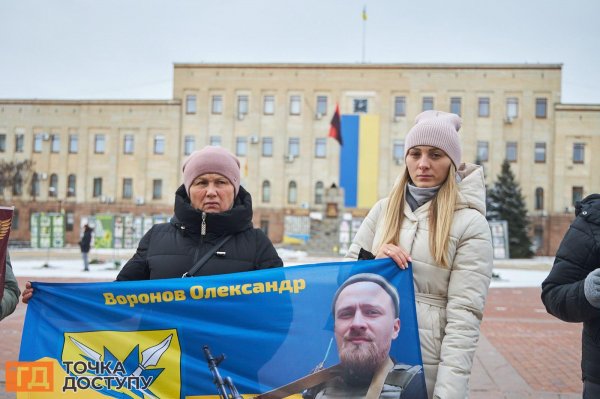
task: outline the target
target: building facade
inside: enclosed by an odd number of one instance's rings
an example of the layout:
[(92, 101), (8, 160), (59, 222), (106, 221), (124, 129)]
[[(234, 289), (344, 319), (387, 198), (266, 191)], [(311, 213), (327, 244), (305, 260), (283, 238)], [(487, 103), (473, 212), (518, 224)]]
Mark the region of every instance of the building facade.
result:
[(161, 101), (118, 101), (0, 100), (0, 153), (5, 161), (33, 160), (33, 171), (20, 190), (2, 190), (2, 203), (17, 206), (18, 222), (11, 236), (12, 240), (28, 240), (30, 213), (51, 210), (65, 213), (67, 220), (67, 243), (77, 243), (81, 217), (98, 213), (163, 214), (172, 212), (173, 193), (181, 183), (181, 165), (188, 154), (207, 145), (222, 145), (236, 154), (241, 161), (242, 183), (254, 197), (255, 225), (264, 228), (275, 243), (286, 237), (286, 217), (325, 213), (325, 191), (334, 184), (340, 187), (340, 176), (348, 177), (349, 166), (343, 153), (349, 149), (328, 137), (329, 124), (337, 103), (343, 120), (355, 122), (360, 139), (350, 178), (356, 180), (356, 201), (351, 200), (347, 189), (346, 208), (356, 216), (364, 215), (376, 200), (386, 196), (403, 167), (404, 138), (418, 113), (431, 108), (460, 114), (464, 122), (460, 132), (464, 162), (479, 162), (485, 167), (487, 184), (493, 184), (504, 158), (508, 159), (525, 197), (531, 220), (531, 231), (538, 254), (553, 254), (573, 217), (573, 202), (600, 189), (600, 178), (592, 173), (597, 162), (591, 155), (600, 148), (600, 105), (561, 104), (561, 64), (544, 64), (174, 64), (173, 99)]

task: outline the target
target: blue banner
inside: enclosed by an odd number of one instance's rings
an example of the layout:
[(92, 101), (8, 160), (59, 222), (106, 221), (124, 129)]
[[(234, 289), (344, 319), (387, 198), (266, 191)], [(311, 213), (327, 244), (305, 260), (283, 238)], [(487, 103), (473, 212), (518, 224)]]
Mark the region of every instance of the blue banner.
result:
[[(28, 398), (49, 398), (67, 394), (71, 397), (162, 398), (219, 398), (214, 371), (223, 378), (229, 377), (243, 397), (250, 398), (300, 380), (318, 370), (333, 367), (335, 378), (345, 381), (349, 378), (346, 357), (339, 354), (338, 348), (362, 348), (365, 344), (382, 349), (391, 340), (389, 356), (395, 369), (410, 370), (414, 377), (411, 382), (412, 398), (426, 398), (415, 307), (412, 268), (401, 270), (389, 259), (369, 261), (326, 263), (195, 278), (103, 283), (33, 283), (35, 294), (28, 305), (20, 352), (20, 362), (50, 362), (54, 365), (43, 384), (38, 374), (35, 386), (49, 389), (26, 393)], [(217, 368), (209, 369), (209, 352), (215, 358), (224, 353), (226, 359), (212, 363)], [(372, 327), (372, 320), (383, 320), (383, 314), (390, 314), (390, 323)], [(326, 386), (329, 380), (321, 378), (315, 392)], [(359, 282), (372, 291), (359, 292)], [(370, 305), (360, 301), (362, 297), (374, 300)], [(378, 327), (385, 338), (378, 338)], [(389, 377), (383, 390), (389, 388)]]

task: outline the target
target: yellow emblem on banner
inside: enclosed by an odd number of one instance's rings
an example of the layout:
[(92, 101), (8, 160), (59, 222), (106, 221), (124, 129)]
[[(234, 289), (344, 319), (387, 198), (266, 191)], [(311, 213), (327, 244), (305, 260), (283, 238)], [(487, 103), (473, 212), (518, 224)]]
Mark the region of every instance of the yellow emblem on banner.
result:
[(118, 392), (120, 397), (129, 397), (133, 398), (148, 397), (167, 398), (180, 396), (181, 381), (180, 368), (181, 351), (176, 329), (156, 330), (126, 332), (120, 331), (101, 331), (70, 333), (64, 333), (64, 344), (61, 362), (67, 373), (63, 387), (75, 391), (106, 393), (107, 391)]

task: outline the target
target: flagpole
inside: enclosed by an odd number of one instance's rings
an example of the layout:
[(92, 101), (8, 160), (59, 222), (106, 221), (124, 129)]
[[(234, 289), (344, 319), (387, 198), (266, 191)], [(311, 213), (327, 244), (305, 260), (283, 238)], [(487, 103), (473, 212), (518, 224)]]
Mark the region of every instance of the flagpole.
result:
[(366, 8), (366, 4), (363, 8), (362, 18), (363, 22), (362, 49), (362, 61), (363, 65), (365, 63), (366, 43), (366, 23), (367, 19)]

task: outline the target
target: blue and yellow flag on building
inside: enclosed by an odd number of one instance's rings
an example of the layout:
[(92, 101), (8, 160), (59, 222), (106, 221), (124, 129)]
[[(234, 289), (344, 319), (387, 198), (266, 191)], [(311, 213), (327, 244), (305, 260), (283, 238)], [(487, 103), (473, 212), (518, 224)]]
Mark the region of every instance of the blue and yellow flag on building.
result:
[[(20, 376), (9, 389), (19, 392), (17, 398), (219, 398), (219, 388), (230, 390), (233, 386), (246, 399), (303, 380), (314, 371), (347, 367), (342, 344), (357, 348), (377, 341), (377, 334), (345, 336), (341, 319), (358, 331), (368, 331), (368, 319), (386, 313), (376, 304), (366, 305), (340, 301), (358, 296), (343, 293), (353, 275), (369, 276), (386, 291), (381, 295), (390, 297), (392, 306), (393, 330), (387, 332), (390, 360), (416, 371), (412, 386), (419, 394), (413, 398), (426, 398), (415, 309), (412, 269), (401, 270), (389, 259), (372, 261), (325, 263), (204, 277), (127, 282), (87, 283), (33, 283), (35, 294), (28, 305), (21, 346), (19, 362), (8, 365), (7, 374)], [(267, 397), (300, 397), (300, 390)], [(216, 373), (222, 378), (223, 386), (219, 387)]]
[(340, 186), (344, 188), (344, 205), (348, 208), (371, 208), (378, 199), (379, 157), (379, 138), (380, 122), (379, 115), (341, 115), (341, 128), (344, 145), (341, 149), (339, 171), (340, 169)]

